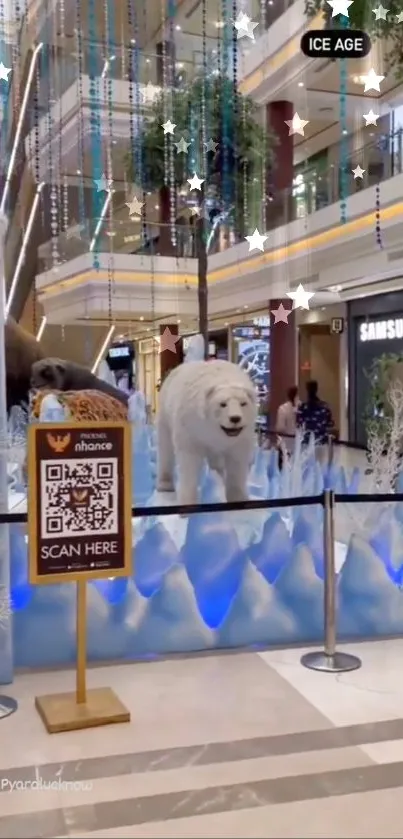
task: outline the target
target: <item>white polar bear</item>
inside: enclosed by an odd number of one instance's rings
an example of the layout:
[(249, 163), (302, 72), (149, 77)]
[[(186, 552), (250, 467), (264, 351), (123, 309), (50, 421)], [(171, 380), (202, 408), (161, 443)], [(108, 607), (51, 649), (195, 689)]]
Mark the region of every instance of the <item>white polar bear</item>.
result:
[(210, 362), (196, 361), (178, 366), (168, 376), (161, 387), (158, 420), (158, 467), (157, 490), (174, 492), (173, 474), (175, 463), (178, 469), (177, 501), (180, 505), (197, 503), (200, 472), (205, 459), (211, 468), (218, 472), (224, 481), (227, 501), (231, 502), (247, 500), (247, 480), (253, 457), (257, 411), (255, 390), (249, 376), (235, 364), (227, 361), (215, 360)]

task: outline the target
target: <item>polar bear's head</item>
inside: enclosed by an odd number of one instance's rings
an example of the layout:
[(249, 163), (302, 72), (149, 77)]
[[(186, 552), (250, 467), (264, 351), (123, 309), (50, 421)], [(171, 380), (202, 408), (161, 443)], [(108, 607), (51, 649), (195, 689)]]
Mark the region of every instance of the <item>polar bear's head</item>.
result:
[(256, 398), (252, 383), (250, 387), (237, 385), (217, 385), (208, 390), (206, 394), (206, 419), (214, 426), (218, 427), (227, 438), (238, 438), (244, 430), (254, 428), (256, 420)]

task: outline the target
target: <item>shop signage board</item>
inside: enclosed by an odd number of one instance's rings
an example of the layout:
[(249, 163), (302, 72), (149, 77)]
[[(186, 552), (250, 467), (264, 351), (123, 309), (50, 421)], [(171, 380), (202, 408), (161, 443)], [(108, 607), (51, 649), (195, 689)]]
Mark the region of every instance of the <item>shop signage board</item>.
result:
[(131, 524), (131, 453), (129, 425), (124, 423), (45, 423), (30, 426), (28, 449), (28, 526), (30, 583), (50, 583), (107, 577), (128, 576), (131, 572), (132, 537)]
[(344, 330), (344, 318), (340, 317), (333, 317), (331, 320), (331, 334), (342, 334)]
[(130, 721), (130, 713), (110, 688), (86, 689), (87, 581), (105, 577), (128, 576), (132, 574), (131, 478), (131, 448), (130, 427), (128, 423), (33, 423), (28, 432), (28, 544), (30, 581), (34, 584), (75, 582), (77, 593), (76, 645), (77, 649), (76, 692), (35, 697), (35, 705), (49, 733), (80, 729), (114, 723)]

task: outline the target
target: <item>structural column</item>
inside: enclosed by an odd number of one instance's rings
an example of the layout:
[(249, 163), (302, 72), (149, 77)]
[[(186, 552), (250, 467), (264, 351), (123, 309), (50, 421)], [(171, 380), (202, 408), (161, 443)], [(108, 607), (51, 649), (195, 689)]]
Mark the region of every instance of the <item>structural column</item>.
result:
[(181, 363), (182, 357), (182, 342), (179, 340), (175, 342), (174, 338), (179, 335), (178, 325), (174, 324), (160, 324), (159, 328), (160, 334), (160, 381), (162, 383), (169, 372)]
[(292, 120), (294, 115), (294, 105), (287, 101), (276, 101), (267, 105), (266, 114), (267, 127), (276, 135), (277, 144), (274, 148), (274, 163), (272, 167), (267, 167), (266, 192), (267, 197), (266, 210), (268, 229), (284, 224), (292, 220), (292, 206), (293, 160), (293, 136), (289, 134), (289, 128), (286, 124), (286, 121)]
[(298, 340), (295, 313), (294, 309), (288, 317), (288, 323), (280, 322), (275, 323), (275, 318), (272, 312), (277, 310), (282, 303), (285, 310), (292, 310), (292, 301), (287, 297), (285, 300), (276, 299), (269, 301), (270, 327), (270, 371), (269, 394), (269, 428), (274, 429), (278, 407), (286, 401), (288, 388), (298, 384), (297, 369)]

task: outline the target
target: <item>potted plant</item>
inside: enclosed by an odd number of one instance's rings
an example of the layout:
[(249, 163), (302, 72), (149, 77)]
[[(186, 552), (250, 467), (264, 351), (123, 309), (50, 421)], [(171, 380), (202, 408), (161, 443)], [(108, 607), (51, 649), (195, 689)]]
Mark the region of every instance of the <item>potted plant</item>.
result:
[[(208, 77), (197, 77), (184, 87), (169, 89), (166, 102), (162, 91), (146, 112), (136, 151), (131, 150), (126, 157), (126, 168), (129, 179), (147, 192), (159, 191), (160, 223), (160, 251), (167, 255), (174, 252), (171, 241), (170, 218), (171, 198), (175, 203), (175, 211), (178, 212), (177, 199), (179, 192), (192, 199), (204, 206), (204, 211), (190, 219), (194, 226), (196, 251), (198, 263), (199, 329), (205, 340), (206, 358), (208, 341), (207, 292), (207, 272), (208, 244), (215, 218), (225, 217), (240, 240), (248, 233), (245, 212), (246, 190), (250, 199), (254, 187), (261, 185), (264, 168), (271, 165), (275, 138), (270, 132), (265, 132), (257, 117), (257, 108), (250, 99), (241, 95), (231, 79), (223, 75), (218, 74)], [(182, 137), (189, 145), (186, 153), (173, 149), (173, 175), (166, 172), (166, 156), (163, 143), (179, 143)], [(201, 190), (190, 191), (187, 181), (195, 174), (204, 179)], [(174, 136), (164, 137), (163, 125), (168, 119), (176, 126)], [(260, 212), (264, 195), (260, 195), (258, 203)], [(189, 214), (191, 209), (189, 203), (183, 211)], [(205, 118), (205, 133), (201, 130)], [(203, 139), (208, 145), (203, 149)]]
[[(368, 4), (367, 0), (355, 0), (348, 9), (349, 15), (348, 20), (350, 28), (367, 32), (373, 41), (380, 39), (387, 41), (387, 47), (383, 52), (388, 70), (393, 70), (397, 78), (401, 79), (403, 75), (403, 23), (397, 19), (402, 11), (401, 4), (393, 0), (387, 3), (387, 11), (386, 20), (376, 20), (372, 4)], [(305, 0), (305, 12), (308, 18), (312, 19), (322, 10), (324, 14), (327, 28), (341, 28), (346, 19), (340, 16), (332, 17), (332, 8), (328, 5), (327, 0)], [(379, 73), (379, 68), (373, 68)]]

